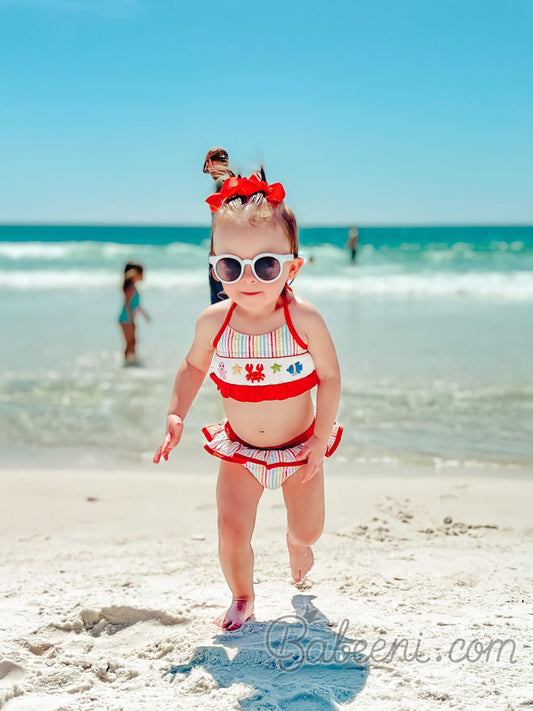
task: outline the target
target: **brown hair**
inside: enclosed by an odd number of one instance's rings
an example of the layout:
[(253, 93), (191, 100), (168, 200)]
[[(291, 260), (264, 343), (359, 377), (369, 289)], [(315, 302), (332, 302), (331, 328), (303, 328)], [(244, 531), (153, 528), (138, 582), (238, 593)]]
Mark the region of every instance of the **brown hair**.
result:
[(132, 277), (136, 274), (143, 274), (143, 267), (140, 263), (134, 262), (128, 262), (124, 268), (124, 274), (123, 291), (126, 291), (133, 283)]
[(215, 226), (218, 222), (239, 221), (254, 226), (270, 222), (281, 225), (289, 240), (290, 252), (298, 257), (298, 232), (296, 220), (294, 213), (284, 202), (275, 204), (270, 204), (263, 193), (256, 193), (248, 198), (246, 197), (236, 196), (226, 201), (214, 215), (211, 232), (211, 243), (210, 254), (214, 255), (213, 242), (213, 233)]

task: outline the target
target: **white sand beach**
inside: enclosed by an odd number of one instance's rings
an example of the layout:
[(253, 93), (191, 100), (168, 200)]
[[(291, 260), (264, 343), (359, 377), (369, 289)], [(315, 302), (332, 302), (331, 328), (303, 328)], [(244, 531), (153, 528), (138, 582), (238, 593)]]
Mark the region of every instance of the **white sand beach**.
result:
[[(256, 620), (236, 632), (223, 632), (211, 622), (229, 604), (229, 594), (218, 564), (215, 497), (216, 475), (181, 474), (173, 463), (144, 471), (0, 471), (0, 706), (7, 711), (57, 711), (169, 709), (495, 709), (510, 711), (533, 706), (532, 591), (533, 529), (531, 514), (533, 480), (504, 469), (490, 476), (464, 471), (361, 469), (350, 475), (326, 475), (327, 518), (324, 534), (315, 547), (316, 564), (301, 586), (292, 584), (284, 540), (285, 516), (281, 492), (266, 492), (261, 500), (254, 540), (256, 583)], [(391, 655), (391, 644), (403, 638), (406, 642)], [(291, 670), (285, 655), (296, 652)], [(348, 646), (340, 656), (340, 635)], [(358, 658), (355, 652), (370, 653), (371, 659)]]

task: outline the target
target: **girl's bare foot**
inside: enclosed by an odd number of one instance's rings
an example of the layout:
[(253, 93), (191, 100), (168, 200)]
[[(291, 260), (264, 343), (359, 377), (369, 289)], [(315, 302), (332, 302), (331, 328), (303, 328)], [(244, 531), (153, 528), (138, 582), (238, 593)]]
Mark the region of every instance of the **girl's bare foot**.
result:
[(311, 546), (302, 546), (291, 541), (288, 531), (287, 534), (287, 543), (289, 554), (292, 575), (295, 582), (301, 582), (305, 576), (311, 569), (314, 563), (314, 555)]
[(243, 623), (247, 621), (255, 620), (255, 617), (253, 613), (254, 605), (254, 599), (233, 599), (231, 604), (226, 613), (215, 619), (214, 622), (217, 626), (230, 630), (235, 630), (242, 626)]

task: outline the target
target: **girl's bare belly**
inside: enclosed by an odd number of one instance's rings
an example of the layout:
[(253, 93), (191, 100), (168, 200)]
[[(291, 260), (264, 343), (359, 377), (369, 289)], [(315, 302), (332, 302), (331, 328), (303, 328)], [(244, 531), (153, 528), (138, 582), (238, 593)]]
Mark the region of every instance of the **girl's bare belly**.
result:
[(269, 448), (277, 447), (294, 439), (303, 432), (312, 424), (314, 417), (314, 410), (310, 391), (298, 396), (279, 401), (268, 401), (256, 403), (245, 403), (236, 401), (230, 398), (223, 398), (223, 404), (225, 413), (234, 432), (242, 440), (256, 447)]

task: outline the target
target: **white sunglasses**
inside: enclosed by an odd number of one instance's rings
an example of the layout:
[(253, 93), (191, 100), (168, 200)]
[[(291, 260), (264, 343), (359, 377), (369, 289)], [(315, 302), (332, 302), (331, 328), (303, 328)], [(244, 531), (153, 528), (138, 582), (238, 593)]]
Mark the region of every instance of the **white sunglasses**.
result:
[(281, 276), (283, 269), (283, 265), (287, 262), (291, 261), (295, 258), (293, 254), (287, 254), (283, 255), (270, 253), (262, 253), (251, 259), (242, 259), (235, 255), (227, 254), (209, 257), (209, 262), (213, 267), (215, 274), (220, 281), (224, 283), (233, 283), (237, 281), (242, 277), (246, 264), (250, 265), (253, 273), (256, 278), (263, 283), (267, 283), (275, 281)]

